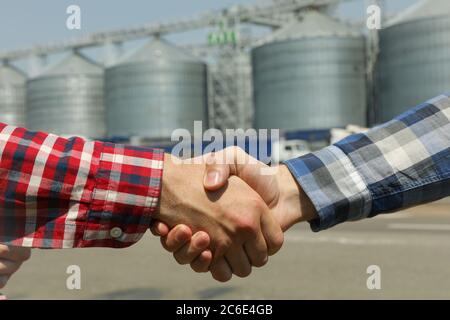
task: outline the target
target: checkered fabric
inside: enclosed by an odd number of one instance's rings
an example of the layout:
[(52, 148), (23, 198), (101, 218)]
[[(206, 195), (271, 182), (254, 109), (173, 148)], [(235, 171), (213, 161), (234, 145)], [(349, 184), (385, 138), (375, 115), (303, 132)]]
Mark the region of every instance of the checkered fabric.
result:
[(357, 220), (436, 200), (450, 195), (450, 97), (442, 95), (412, 109), (384, 124), (376, 127), (365, 133), (352, 135), (322, 150), (285, 162), (318, 211), (319, 218), (310, 222), (313, 231), (320, 231), (346, 221)]
[(31, 132), (21, 128), (0, 124), (0, 242), (19, 246), (45, 248), (102, 247), (126, 247), (138, 241), (149, 227), (152, 212), (156, 209), (159, 196), (163, 162), (163, 152), (158, 149), (150, 149), (98, 142), (88, 142), (79, 138), (66, 139), (55, 135), (38, 132)]

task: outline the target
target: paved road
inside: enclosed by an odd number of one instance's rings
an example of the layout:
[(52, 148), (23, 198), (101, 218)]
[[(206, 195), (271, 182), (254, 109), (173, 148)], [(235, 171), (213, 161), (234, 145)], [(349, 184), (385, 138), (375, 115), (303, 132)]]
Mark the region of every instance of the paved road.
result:
[[(296, 227), (287, 233), (285, 246), (277, 256), (273, 257), (266, 268), (255, 270), (248, 279), (235, 279), (225, 284), (216, 283), (208, 275), (192, 273), (188, 268), (175, 264), (170, 255), (162, 251), (157, 240), (148, 233), (137, 245), (125, 250), (86, 249), (59, 251), (35, 250), (32, 258), (12, 280), (4, 292), (12, 299), (234, 299), (323, 299), (336, 298), (340, 299), (357, 298), (367, 299), (416, 298), (450, 298), (450, 202), (419, 207), (395, 214), (380, 217), (360, 222), (349, 223), (318, 234), (311, 233), (306, 225)], [(66, 268), (70, 265), (80, 265), (82, 273), (82, 289), (71, 291), (66, 288)], [(381, 290), (368, 290), (366, 284), (368, 275), (365, 271), (369, 265), (378, 265), (381, 269)]]

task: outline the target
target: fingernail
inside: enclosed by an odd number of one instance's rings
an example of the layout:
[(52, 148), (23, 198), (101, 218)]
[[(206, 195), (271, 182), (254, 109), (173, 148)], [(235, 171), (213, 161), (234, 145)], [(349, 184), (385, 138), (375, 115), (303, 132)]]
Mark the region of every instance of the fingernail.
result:
[(208, 240), (207, 239), (204, 235), (200, 233), (197, 233), (192, 237), (191, 242), (195, 245), (196, 249), (199, 249), (206, 248), (208, 244)]
[(220, 176), (219, 172), (215, 170), (210, 170), (212, 171), (208, 171), (206, 176), (205, 179), (205, 185), (212, 186), (217, 185), (219, 181)]
[(183, 242), (187, 240), (186, 233), (184, 232), (182, 227), (178, 227), (178, 229), (176, 235), (176, 240), (179, 242)]

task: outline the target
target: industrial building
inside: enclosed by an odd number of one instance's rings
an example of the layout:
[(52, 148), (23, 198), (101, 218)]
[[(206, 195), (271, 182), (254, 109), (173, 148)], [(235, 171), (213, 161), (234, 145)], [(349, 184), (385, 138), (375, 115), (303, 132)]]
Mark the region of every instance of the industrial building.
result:
[[(0, 121), (64, 135), (80, 135), (88, 138), (130, 141), (168, 141), (174, 129), (182, 127), (192, 131), (193, 121), (202, 121), (203, 126), (221, 129), (234, 128), (280, 129), (287, 139), (298, 138), (313, 143), (317, 140), (328, 140), (330, 128), (343, 128), (349, 124), (368, 126), (387, 120), (416, 104), (441, 93), (450, 91), (450, 2), (445, 0), (421, 0), (407, 10), (385, 20), (380, 31), (366, 31), (365, 23), (351, 24), (331, 14), (333, 8), (346, 0), (280, 0), (261, 6), (234, 6), (218, 12), (211, 12), (189, 20), (151, 24), (140, 27), (96, 33), (81, 39), (0, 53)], [(147, 44), (133, 52), (126, 52), (113, 61), (106, 59), (93, 61), (82, 53), (84, 49), (119, 47), (124, 43), (137, 39), (148, 39)], [(219, 30), (202, 43), (180, 46), (164, 39), (172, 33), (213, 27)], [(19, 59), (42, 60), (47, 56), (67, 51), (64, 60), (40, 69), (26, 79), (25, 74), (14, 67), (14, 61)], [(240, 32), (243, 26), (263, 26), (271, 31), (259, 37), (247, 36)]]
[(349, 123), (360, 125), (366, 125), (365, 43), (362, 33), (326, 15), (311, 9), (300, 14), (294, 21), (276, 31), (265, 40), (266, 44), (253, 49), (253, 78), (255, 109), (255, 124), (257, 128), (281, 129), (289, 131), (301, 129), (326, 129), (345, 126)]
[(178, 128), (186, 128), (192, 132), (194, 121), (201, 121), (207, 123), (207, 81), (206, 64), (182, 49), (176, 47), (161, 39), (155, 39), (119, 63), (107, 69), (105, 78), (106, 82), (105, 94), (106, 100), (106, 117), (108, 126), (108, 137), (119, 137), (140, 136), (155, 139), (163, 139), (171, 136), (172, 131)]
[(421, 1), (396, 17), (387, 22), (387, 26), (381, 30), (379, 47), (380, 51), (376, 73), (376, 106), (375, 111), (377, 123), (385, 122), (409, 108), (440, 94), (450, 92), (450, 0), (434, 0), (432, 1)]
[(0, 121), (9, 124), (17, 126), (25, 126), (25, 93), (26, 75), (14, 67), (8, 64), (0, 65)]
[(104, 81), (103, 68), (75, 51), (58, 63), (44, 71), (38, 76), (28, 80), (26, 91), (27, 100), (26, 117), (26, 127), (32, 130), (49, 132), (61, 135), (80, 135), (84, 137), (97, 138), (105, 136), (104, 101)]

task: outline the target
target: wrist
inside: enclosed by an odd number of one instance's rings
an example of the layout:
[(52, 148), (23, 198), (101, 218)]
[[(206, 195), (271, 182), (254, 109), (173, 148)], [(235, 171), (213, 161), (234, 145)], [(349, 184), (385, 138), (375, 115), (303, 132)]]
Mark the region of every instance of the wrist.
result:
[(287, 166), (283, 165), (280, 165), (278, 174), (280, 191), (280, 201), (285, 209), (284, 212), (290, 215), (290, 225), (292, 225), (301, 222), (313, 220), (318, 217), (316, 210), (310, 199), (298, 183), (296, 179), (292, 174)]
[(174, 176), (176, 177), (175, 169), (175, 165), (171, 159), (172, 155), (165, 152), (164, 157), (164, 169), (162, 177), (160, 198), (158, 208), (154, 215), (154, 218), (161, 221), (167, 221), (168, 216), (167, 215), (171, 212), (173, 208), (171, 208), (174, 204), (173, 198), (173, 194), (172, 189), (176, 181), (172, 181)]

